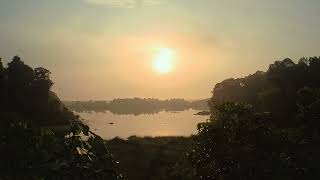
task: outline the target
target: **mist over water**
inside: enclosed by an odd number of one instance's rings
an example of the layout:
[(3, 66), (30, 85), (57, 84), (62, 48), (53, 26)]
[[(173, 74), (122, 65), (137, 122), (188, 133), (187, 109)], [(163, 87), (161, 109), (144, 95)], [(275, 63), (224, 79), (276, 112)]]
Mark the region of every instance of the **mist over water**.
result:
[(114, 114), (109, 111), (103, 112), (94, 112), (90, 113), (86, 112), (78, 113), (83, 120), (90, 128), (94, 132), (99, 135), (105, 139), (110, 139), (115, 137), (126, 138), (136, 135), (137, 136), (189, 136), (197, 133), (197, 124), (206, 121), (210, 116), (198, 116), (193, 114), (200, 112), (196, 110), (190, 109), (191, 110), (179, 111), (162, 111), (158, 113), (152, 114), (128, 115), (118, 115)]

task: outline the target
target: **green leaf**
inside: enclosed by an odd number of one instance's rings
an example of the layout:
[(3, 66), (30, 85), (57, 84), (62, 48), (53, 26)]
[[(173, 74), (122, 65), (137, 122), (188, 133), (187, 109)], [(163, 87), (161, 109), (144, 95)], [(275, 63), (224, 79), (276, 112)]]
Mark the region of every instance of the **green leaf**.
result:
[(89, 134), (89, 127), (86, 125), (82, 125), (82, 130), (84, 135), (88, 136)]

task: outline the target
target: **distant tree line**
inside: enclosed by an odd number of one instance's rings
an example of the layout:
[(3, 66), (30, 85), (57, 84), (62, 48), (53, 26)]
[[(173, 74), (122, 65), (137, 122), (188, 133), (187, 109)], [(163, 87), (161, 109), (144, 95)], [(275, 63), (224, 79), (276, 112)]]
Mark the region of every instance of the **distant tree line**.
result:
[(161, 111), (181, 111), (190, 109), (201, 110), (205, 110), (209, 109), (207, 103), (208, 105), (208, 99), (189, 101), (184, 99), (180, 99), (174, 98), (176, 99), (161, 100), (153, 98), (131, 98), (119, 99), (119, 98), (108, 102), (106, 101), (64, 101), (64, 103), (70, 110), (78, 112), (92, 112), (90, 111), (99, 112), (111, 111), (114, 114), (132, 114), (136, 115), (143, 114), (153, 114), (157, 113)]
[(252, 180), (258, 179), (265, 180), (284, 180), (320, 179), (320, 104), (320, 57), (314, 57), (300, 59), (298, 63), (294, 63), (291, 59), (285, 59), (270, 65), (267, 72), (259, 71), (244, 78), (228, 79), (219, 83), (214, 87), (212, 97), (209, 103), (211, 111), (211, 117), (209, 121), (198, 125), (199, 132), (195, 139), (195, 145), (190, 157), (193, 163), (195, 174), (198, 179), (237, 180), (243, 179)]
[(79, 112), (105, 112), (108, 108), (108, 102), (106, 101), (94, 101), (90, 100), (92, 101), (63, 101), (63, 104), (67, 107), (72, 111)]

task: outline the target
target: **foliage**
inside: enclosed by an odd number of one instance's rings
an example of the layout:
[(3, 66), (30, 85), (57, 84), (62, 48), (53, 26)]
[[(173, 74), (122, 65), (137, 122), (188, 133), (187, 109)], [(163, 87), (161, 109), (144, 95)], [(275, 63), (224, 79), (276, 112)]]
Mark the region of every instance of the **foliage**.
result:
[(294, 127), (277, 127), (269, 113), (254, 113), (252, 107), (246, 104), (232, 103), (226, 103), (218, 106), (216, 116), (208, 122), (198, 125), (199, 133), (196, 139), (196, 145), (192, 155), (192, 159), (199, 177), (202, 179), (251, 179), (318, 179), (320, 176), (318, 163), (320, 159), (318, 152), (320, 148), (319, 133), (320, 128), (319, 123), (319, 97), (315, 102), (301, 107), (301, 113), (298, 114), (299, 120)]
[[(0, 179), (117, 179), (121, 176), (115, 171), (115, 162), (105, 143), (102, 138), (91, 132), (88, 127), (80, 122), (79, 118), (65, 108), (58, 98), (50, 89), (53, 84), (49, 77), (50, 71), (43, 68), (37, 68), (33, 69), (25, 64), (17, 56), (9, 63), (7, 68), (0, 66), (0, 84), (1, 100), (0, 104), (1, 108), (0, 113), (0, 136), (1, 140), (0, 147)], [(59, 132), (59, 128), (64, 130)]]
[(192, 156), (192, 159), (200, 179), (218, 179), (222, 177), (225, 179), (239, 179), (252, 176), (255, 171), (264, 164), (266, 165), (266, 162), (260, 162), (256, 159), (263, 158), (264, 154), (258, 150), (260, 149), (264, 149), (264, 141), (267, 141), (265, 136), (269, 133), (268, 114), (254, 114), (251, 106), (245, 104), (235, 103), (226, 103), (216, 107), (217, 111), (216, 116), (209, 122), (203, 123), (198, 125), (199, 133), (196, 139), (197, 143)]
[(285, 121), (293, 118), (297, 112), (297, 91), (298, 91), (306, 86), (313, 88), (320, 88), (320, 57), (312, 57), (310, 58), (301, 58), (298, 63), (294, 63), (291, 59), (285, 59), (282, 61), (277, 61), (269, 66), (267, 72), (258, 71), (255, 73), (244, 78), (230, 79), (225, 80), (215, 86), (213, 90), (213, 95), (210, 101), (210, 107), (214, 109), (214, 104), (226, 102), (244, 102), (253, 105), (253, 108), (261, 112), (272, 112), (274, 117), (278, 119), (279, 123), (288, 124)]
[(125, 140), (119, 138), (115, 138), (107, 141), (107, 144), (114, 153), (115, 158), (120, 161), (119, 167), (125, 179), (136, 180), (141, 180), (145, 179), (152, 180), (195, 180), (192, 164), (189, 161), (187, 156), (192, 147), (193, 142), (192, 137), (139, 137), (133, 136)]
[(289, 59), (276, 62), (270, 66), (266, 73), (260, 73), (240, 79), (230, 79), (216, 85), (210, 102), (211, 116), (209, 121), (198, 125), (199, 131), (191, 157), (197, 176), (201, 179), (222, 179), (226, 180), (247, 179), (320, 179), (320, 169), (318, 163), (320, 159), (319, 151), (320, 147), (320, 91), (319, 87), (320, 77), (320, 58), (302, 58), (297, 65)]

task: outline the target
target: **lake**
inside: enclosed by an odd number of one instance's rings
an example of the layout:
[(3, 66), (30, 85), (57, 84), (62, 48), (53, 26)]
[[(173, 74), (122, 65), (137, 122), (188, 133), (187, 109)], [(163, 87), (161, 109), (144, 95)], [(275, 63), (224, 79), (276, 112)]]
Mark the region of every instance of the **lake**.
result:
[(85, 123), (89, 126), (91, 130), (105, 139), (110, 139), (115, 137), (126, 138), (134, 135), (139, 136), (189, 136), (197, 133), (197, 124), (201, 122), (205, 122), (210, 116), (198, 116), (194, 114), (200, 111), (195, 110), (191, 109), (183, 111), (177, 111), (173, 112), (163, 111), (153, 114), (127, 115), (117, 115), (112, 113), (108, 111), (104, 112), (90, 112), (92, 113), (84, 112), (78, 113), (82, 119), (83, 117)]

